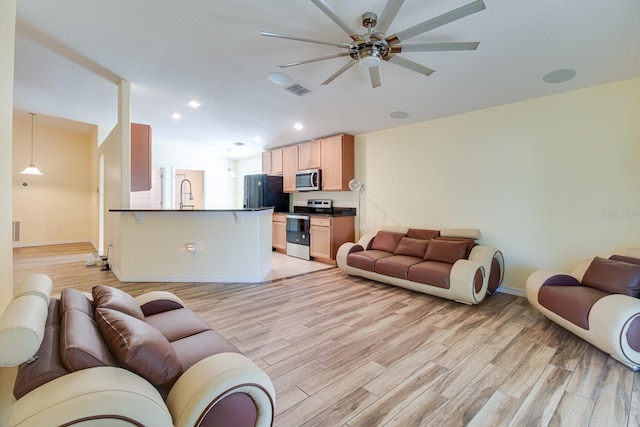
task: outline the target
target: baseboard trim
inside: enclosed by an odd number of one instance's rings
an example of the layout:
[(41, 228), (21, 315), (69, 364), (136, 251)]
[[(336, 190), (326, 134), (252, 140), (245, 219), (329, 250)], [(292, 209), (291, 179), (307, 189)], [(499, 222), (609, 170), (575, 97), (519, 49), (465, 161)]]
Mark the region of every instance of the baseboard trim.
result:
[(85, 240), (63, 240), (65, 241), (42, 242), (13, 242), (13, 248), (33, 247), (44, 246), (49, 246), (56, 245), (67, 244), (90, 243), (93, 248), (93, 243), (89, 241)]
[(496, 292), (499, 292), (517, 296), (524, 297), (526, 298), (526, 291), (523, 289), (519, 288), (515, 288), (503, 285), (500, 285), (496, 290)]

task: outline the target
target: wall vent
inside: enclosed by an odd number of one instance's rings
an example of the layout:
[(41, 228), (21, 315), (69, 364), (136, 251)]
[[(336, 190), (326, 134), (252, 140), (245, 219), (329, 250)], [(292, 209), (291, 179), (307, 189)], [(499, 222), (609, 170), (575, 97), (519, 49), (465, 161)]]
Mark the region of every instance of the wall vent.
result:
[(12, 224), (12, 241), (15, 242), (19, 242), (20, 240), (20, 222), (18, 221), (13, 221)]
[(307, 94), (311, 91), (298, 84), (294, 84), (284, 89), (298, 96), (302, 96)]

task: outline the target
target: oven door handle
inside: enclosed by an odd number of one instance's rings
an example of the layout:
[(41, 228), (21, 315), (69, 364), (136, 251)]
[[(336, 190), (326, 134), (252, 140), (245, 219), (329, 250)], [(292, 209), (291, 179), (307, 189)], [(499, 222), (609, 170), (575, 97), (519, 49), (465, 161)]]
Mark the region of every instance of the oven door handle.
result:
[(288, 215), (290, 214), (286, 215), (286, 218), (296, 219), (309, 220), (310, 218), (309, 216), (305, 215)]

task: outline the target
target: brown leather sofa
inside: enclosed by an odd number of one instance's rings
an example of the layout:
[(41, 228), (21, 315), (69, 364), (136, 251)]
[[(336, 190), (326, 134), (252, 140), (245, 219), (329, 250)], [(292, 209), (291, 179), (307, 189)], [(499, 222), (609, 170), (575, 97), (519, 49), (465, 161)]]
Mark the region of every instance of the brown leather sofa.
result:
[(569, 274), (553, 270), (539, 270), (530, 275), (526, 282), (526, 294), (530, 304), (544, 314), (544, 316), (609, 354), (635, 371), (640, 370), (640, 301), (638, 297), (640, 293), (640, 249), (629, 249), (625, 255), (613, 255), (607, 259), (596, 257), (589, 262), (579, 265)]
[(487, 294), (494, 292), (501, 282), (504, 274), (504, 262), (501, 252), (490, 246), (476, 244), (476, 240), (480, 238), (480, 231), (476, 229), (445, 229), (441, 230), (421, 229), (388, 229), (365, 235), (356, 243), (344, 243), (339, 249), (337, 255), (337, 263), (339, 267), (350, 274), (468, 304), (476, 304), (482, 301)]
[(132, 426), (272, 426), (276, 394), (271, 381), (265, 373), (172, 294), (167, 292), (150, 292), (135, 298), (115, 287), (95, 286), (90, 296), (72, 288), (63, 290), (59, 298), (50, 298), (52, 283), (48, 276), (39, 274), (31, 276), (22, 284), (0, 320), (0, 389), (0, 426), (89, 425)]

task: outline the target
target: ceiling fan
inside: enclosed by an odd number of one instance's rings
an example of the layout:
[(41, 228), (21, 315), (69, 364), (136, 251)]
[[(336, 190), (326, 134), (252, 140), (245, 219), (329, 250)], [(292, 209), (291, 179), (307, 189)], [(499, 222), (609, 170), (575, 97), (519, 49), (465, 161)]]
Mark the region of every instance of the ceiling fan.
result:
[(384, 36), (389, 27), (405, 0), (388, 0), (380, 17), (372, 12), (367, 12), (362, 15), (362, 24), (368, 31), (364, 34), (358, 34), (349, 24), (339, 17), (335, 10), (324, 0), (310, 0), (352, 38), (352, 43), (342, 43), (330, 42), (270, 32), (260, 32), (264, 36), (273, 37), (333, 46), (345, 49), (347, 51), (332, 55), (279, 65), (283, 68), (341, 57), (351, 57), (349, 61), (321, 84), (326, 86), (358, 62), (369, 70), (372, 87), (375, 88), (381, 85), (380, 75), (378, 66), (382, 60), (390, 62), (410, 70), (429, 76), (434, 70), (422, 65), (397, 55), (402, 52), (417, 52), (471, 50), (476, 50), (480, 42), (454, 42), (409, 44), (401, 45), (404, 41), (433, 29), (452, 22), (480, 11), (486, 8), (483, 0), (477, 0), (392, 35)]

